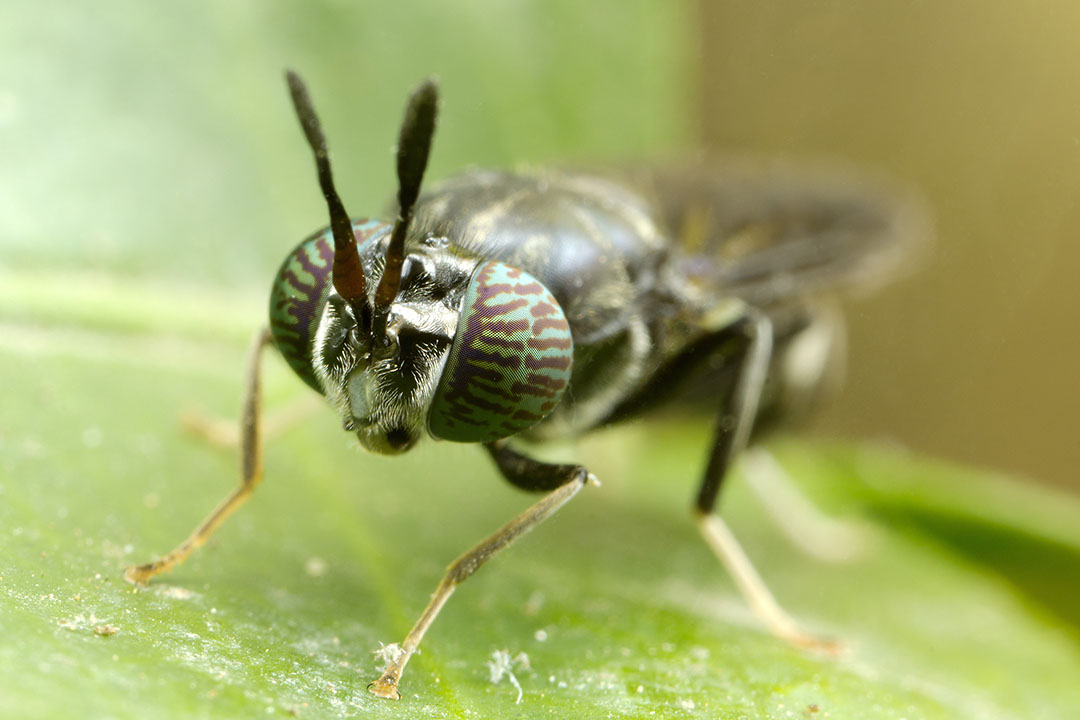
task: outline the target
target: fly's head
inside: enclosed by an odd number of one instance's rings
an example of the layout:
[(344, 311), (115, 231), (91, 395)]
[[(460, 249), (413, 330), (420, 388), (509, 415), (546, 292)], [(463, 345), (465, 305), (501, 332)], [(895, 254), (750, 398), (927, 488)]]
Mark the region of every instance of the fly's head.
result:
[[(404, 258), (399, 291), (387, 310), (384, 329), (377, 337), (366, 331), (356, 314), (337, 292), (330, 294), (317, 331), (311, 356), (314, 373), (325, 396), (340, 413), (345, 429), (355, 432), (365, 449), (392, 455), (410, 449), (426, 432), (426, 418), (456, 334), (460, 306), (474, 262), (435, 252), (439, 245), (435, 238)], [(389, 233), (374, 245), (376, 262), (389, 239)]]
[(331, 227), (305, 240), (286, 258), (275, 281), (270, 304), (271, 330), (278, 348), (298, 375), (327, 398), (367, 450), (393, 455), (410, 449), (425, 432), (442, 439), (465, 442), (486, 442), (515, 434), (541, 421), (557, 404), (569, 381), (573, 348), (569, 327), (557, 301), (540, 282), (525, 272), (498, 262), (457, 256), (443, 238), (409, 235), (409, 225), (429, 152), (436, 111), (436, 86), (426, 82), (412, 95), (398, 145), (399, 214), (395, 224), (366, 220), (350, 221), (334, 188), (325, 141), (305, 87), (296, 75), (288, 73), (289, 85), (302, 127), (315, 154), (319, 180), (330, 211)]

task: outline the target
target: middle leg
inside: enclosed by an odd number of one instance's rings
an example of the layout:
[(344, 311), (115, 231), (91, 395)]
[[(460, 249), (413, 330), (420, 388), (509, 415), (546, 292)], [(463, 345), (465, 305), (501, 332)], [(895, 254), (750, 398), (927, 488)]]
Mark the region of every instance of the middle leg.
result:
[(834, 648), (833, 642), (821, 640), (803, 631), (798, 624), (779, 604), (725, 522), (715, 511), (717, 498), (734, 462), (746, 447), (758, 413), (759, 403), (769, 367), (772, 353), (772, 327), (768, 317), (749, 308), (743, 318), (721, 332), (731, 337), (732, 358), (738, 365), (734, 382), (722, 397), (713, 442), (704, 476), (695, 504), (695, 519), (706, 542), (728, 571), (751, 608), (775, 635), (799, 647)]

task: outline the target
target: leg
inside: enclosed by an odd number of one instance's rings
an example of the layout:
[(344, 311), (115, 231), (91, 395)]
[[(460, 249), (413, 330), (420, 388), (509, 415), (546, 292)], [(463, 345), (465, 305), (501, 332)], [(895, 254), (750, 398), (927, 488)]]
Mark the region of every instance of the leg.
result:
[(150, 563), (127, 568), (124, 576), (127, 581), (136, 584), (145, 585), (151, 577), (168, 571), (185, 560), (193, 550), (203, 545), (206, 541), (228, 516), (246, 500), (262, 477), (262, 460), (260, 436), (261, 372), (261, 351), (272, 342), (268, 328), (264, 328), (256, 335), (249, 352), (247, 382), (240, 427), (242, 455), (242, 485), (224, 500), (192, 533), (188, 538), (168, 554)]
[(406, 664), (456, 587), (474, 573), (488, 559), (549, 517), (576, 495), (589, 479), (595, 479), (582, 466), (545, 464), (532, 460), (509, 449), (503, 440), (486, 446), (500, 469), (513, 484), (530, 490), (551, 490), (548, 494), (476, 546), (462, 555), (450, 565), (427, 606), (380, 677), (369, 685), (369, 690), (377, 696), (390, 699), (399, 699), (398, 684)]
[(728, 570), (751, 608), (775, 635), (799, 646), (815, 646), (823, 644), (804, 632), (777, 602), (721, 517), (714, 513), (717, 497), (734, 461), (746, 446), (758, 412), (758, 404), (769, 366), (772, 348), (772, 329), (768, 317), (749, 310), (746, 316), (732, 325), (728, 332), (734, 333), (737, 341), (735, 355), (739, 363), (735, 380), (729, 392), (722, 397), (715, 437), (709, 460), (695, 506), (695, 518), (706, 542)]
[[(184, 430), (221, 449), (234, 449), (241, 445), (241, 429), (235, 421), (212, 416), (197, 410), (186, 410), (181, 413), (180, 423)], [(318, 409), (325, 406), (320, 397), (311, 393), (306, 393), (300, 398), (279, 410), (265, 412), (260, 422), (262, 439), (271, 439), (308, 418)]]
[(836, 563), (852, 562), (864, 556), (871, 548), (876, 538), (871, 524), (849, 519), (835, 518), (825, 514), (802, 491), (770, 452), (762, 448), (753, 447), (744, 452), (740, 461), (747, 484), (776, 525), (795, 548), (818, 561)]

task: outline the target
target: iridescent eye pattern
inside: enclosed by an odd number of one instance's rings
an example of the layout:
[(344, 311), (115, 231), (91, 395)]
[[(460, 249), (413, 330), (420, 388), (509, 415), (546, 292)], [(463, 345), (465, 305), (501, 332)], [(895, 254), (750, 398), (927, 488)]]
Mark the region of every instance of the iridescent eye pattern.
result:
[(460, 442), (488, 442), (516, 434), (538, 423), (555, 408), (568, 384), (572, 368), (573, 344), (569, 326), (559, 304), (547, 289), (532, 275), (498, 261), (487, 261), (475, 271), (465, 296), (456, 337), (431, 408), (429, 426), (431, 433), (438, 438)]

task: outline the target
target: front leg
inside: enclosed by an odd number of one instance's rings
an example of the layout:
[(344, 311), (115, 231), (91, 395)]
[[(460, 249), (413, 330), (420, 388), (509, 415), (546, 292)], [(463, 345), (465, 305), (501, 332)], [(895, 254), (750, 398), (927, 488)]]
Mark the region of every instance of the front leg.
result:
[(526, 490), (551, 492), (456, 560), (450, 565), (427, 606), (380, 677), (369, 685), (369, 690), (377, 696), (390, 699), (400, 699), (398, 685), (405, 666), (419, 645), (423, 637), (457, 586), (479, 569), (488, 559), (549, 517), (575, 496), (588, 481), (595, 479), (584, 467), (577, 465), (543, 463), (533, 460), (510, 449), (504, 440), (485, 445), (500, 470), (511, 483)]
[(249, 351), (247, 374), (247, 383), (241, 416), (239, 431), (241, 450), (241, 484), (236, 490), (223, 500), (183, 542), (167, 554), (149, 563), (126, 568), (124, 577), (128, 582), (139, 585), (146, 585), (153, 576), (167, 572), (185, 560), (192, 551), (203, 545), (231, 513), (246, 501), (262, 478), (263, 467), (260, 418), (261, 404), (261, 362), (263, 350), (273, 342), (268, 328), (264, 328), (256, 334)]

